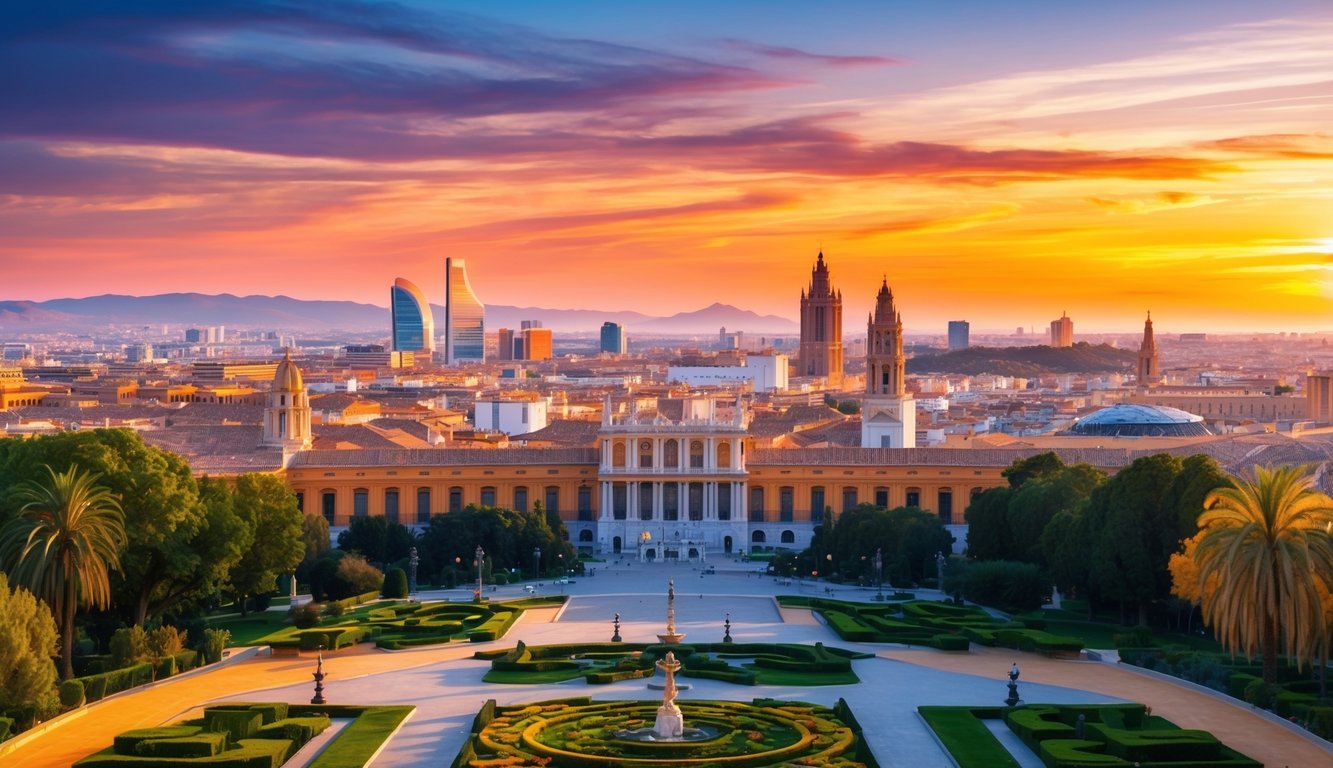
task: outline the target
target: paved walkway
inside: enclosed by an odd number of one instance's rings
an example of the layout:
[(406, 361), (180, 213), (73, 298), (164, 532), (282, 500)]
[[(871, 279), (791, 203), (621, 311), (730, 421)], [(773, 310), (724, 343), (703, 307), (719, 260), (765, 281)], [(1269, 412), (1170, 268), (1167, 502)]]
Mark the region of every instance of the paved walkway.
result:
[[(771, 595), (796, 593), (799, 585), (781, 586), (744, 564), (717, 564), (717, 575), (702, 575), (687, 565), (602, 564), (597, 575), (566, 586), (544, 585), (542, 592), (568, 591), (575, 596), (565, 608), (528, 611), (505, 639), (494, 643), (454, 645), (389, 653), (362, 646), (326, 656), (326, 692), (332, 702), (415, 704), (419, 710), (376, 762), (382, 766), (436, 766), (449, 763), (461, 746), (476, 709), (489, 697), (505, 703), (584, 695), (597, 699), (656, 698), (642, 680), (592, 687), (579, 680), (553, 685), (488, 685), (480, 681), (489, 665), (470, 658), (480, 648), (610, 639), (614, 613), (621, 613), (621, 632), (626, 641), (649, 641), (664, 628), (666, 579), (676, 580), (678, 629), (693, 641), (719, 641), (727, 613), (736, 641), (824, 642), (876, 653), (876, 658), (854, 663), (862, 684), (824, 687), (740, 687), (714, 681), (693, 681), (681, 698), (748, 699), (771, 696), (828, 704), (845, 697), (867, 728), (866, 738), (883, 766), (946, 767), (952, 764), (914, 712), (917, 705), (1000, 703), (1007, 694), (1005, 673), (1016, 658), (1022, 669), (1020, 690), (1025, 700), (1068, 703), (1136, 700), (1184, 727), (1206, 728), (1234, 747), (1274, 767), (1329, 765), (1330, 753), (1251, 712), (1206, 695), (1101, 663), (1050, 660), (1034, 655), (978, 648), (967, 654), (842, 643), (806, 611), (778, 609)], [(115, 698), (92, 708), (87, 714), (39, 737), (4, 759), (5, 766), (64, 766), (106, 745), (122, 730), (168, 723), (206, 703), (226, 699), (307, 701), (312, 692), (313, 657), (259, 657)], [(521, 588), (509, 586), (487, 596), (508, 599), (525, 594)], [(836, 596), (868, 598), (869, 591), (834, 587)], [(825, 586), (804, 585), (805, 594), (823, 594)], [(446, 595), (458, 601), (471, 595), (458, 589)]]

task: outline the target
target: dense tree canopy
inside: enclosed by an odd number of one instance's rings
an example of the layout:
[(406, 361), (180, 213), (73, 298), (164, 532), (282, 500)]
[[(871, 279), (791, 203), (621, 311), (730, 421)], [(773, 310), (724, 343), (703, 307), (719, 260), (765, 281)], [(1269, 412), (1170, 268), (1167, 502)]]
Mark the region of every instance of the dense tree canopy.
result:
[(277, 476), (261, 474), (244, 474), (235, 479), (233, 504), (237, 515), (255, 535), (230, 571), (231, 587), (237, 596), (242, 614), (246, 614), (246, 598), (274, 591), (278, 574), (293, 571), (304, 557), (303, 516), (292, 491)]
[(390, 521), (383, 516), (369, 516), (353, 519), (347, 528), (338, 535), (338, 547), (344, 551), (361, 553), (369, 562), (383, 568), (388, 564), (407, 557), (411, 548), (416, 545), (416, 537), (412, 530), (395, 521)]
[(50, 609), (24, 588), (10, 585), (4, 572), (0, 572), (0, 713), (31, 707), (37, 715), (54, 710), (57, 669), (51, 658), (58, 652), (57, 631)]
[(826, 525), (817, 530), (810, 549), (802, 556), (802, 566), (821, 573), (833, 573), (844, 579), (869, 581), (873, 576), (874, 558), (878, 549), (881, 553), (883, 562), (882, 579), (888, 583), (905, 587), (935, 576), (935, 561), (938, 554), (952, 552), (953, 538), (937, 515), (912, 507), (901, 507), (890, 510), (864, 503), (839, 515), (831, 528)]
[(527, 513), (502, 508), (469, 506), (458, 512), (433, 516), (420, 541), (423, 565), (432, 562), (436, 569), (449, 569), (457, 565), (468, 571), (472, 566), (475, 548), (479, 545), (483, 548), (487, 561), (483, 567), (529, 570), (533, 563), (535, 549), (541, 549), (541, 568), (543, 573), (550, 573), (560, 562), (573, 569), (577, 560), (577, 553), (567, 540), (563, 524), (556, 517), (554, 528), (550, 517), (539, 507)]

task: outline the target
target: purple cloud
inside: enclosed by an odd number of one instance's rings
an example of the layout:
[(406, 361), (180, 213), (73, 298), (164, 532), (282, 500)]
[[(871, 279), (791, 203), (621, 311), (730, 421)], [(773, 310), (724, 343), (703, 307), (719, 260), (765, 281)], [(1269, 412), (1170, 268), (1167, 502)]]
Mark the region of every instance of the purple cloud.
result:
[(774, 46), (734, 38), (723, 40), (725, 44), (733, 49), (778, 60), (817, 64), (835, 67), (887, 66), (905, 64), (906, 60), (901, 58), (863, 55), (834, 55), (813, 53), (790, 47)]

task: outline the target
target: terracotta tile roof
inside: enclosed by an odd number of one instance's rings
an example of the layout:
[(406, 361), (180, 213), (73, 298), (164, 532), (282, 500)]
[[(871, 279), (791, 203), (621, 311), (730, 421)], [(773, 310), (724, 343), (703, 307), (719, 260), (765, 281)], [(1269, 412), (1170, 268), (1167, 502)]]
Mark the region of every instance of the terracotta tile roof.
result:
[(599, 458), (596, 448), (518, 448), (496, 449), (452, 449), (437, 449), (323, 450), (302, 451), (295, 458), (291, 466), (308, 468), (348, 466), (352, 467), (486, 465), (505, 466), (543, 464), (567, 464), (596, 466)]
[(600, 422), (583, 420), (558, 419), (550, 422), (545, 428), (524, 434), (511, 436), (511, 441), (547, 442), (575, 446), (584, 446), (595, 447), (598, 433), (601, 427)]
[(315, 425), (312, 429), (312, 441), (315, 449), (353, 450), (360, 449), (391, 449), (404, 447), (383, 431), (359, 425)]

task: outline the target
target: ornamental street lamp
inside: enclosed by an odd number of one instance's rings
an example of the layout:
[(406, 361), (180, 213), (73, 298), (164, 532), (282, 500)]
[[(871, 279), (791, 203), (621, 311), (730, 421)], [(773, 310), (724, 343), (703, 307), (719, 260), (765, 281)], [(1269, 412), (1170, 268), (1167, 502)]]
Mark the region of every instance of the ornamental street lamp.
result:
[(475, 598), (480, 603), (482, 594), (483, 582), (483, 566), (485, 553), (481, 546), (477, 545), (474, 554), (477, 566), (477, 586), (475, 592)]

